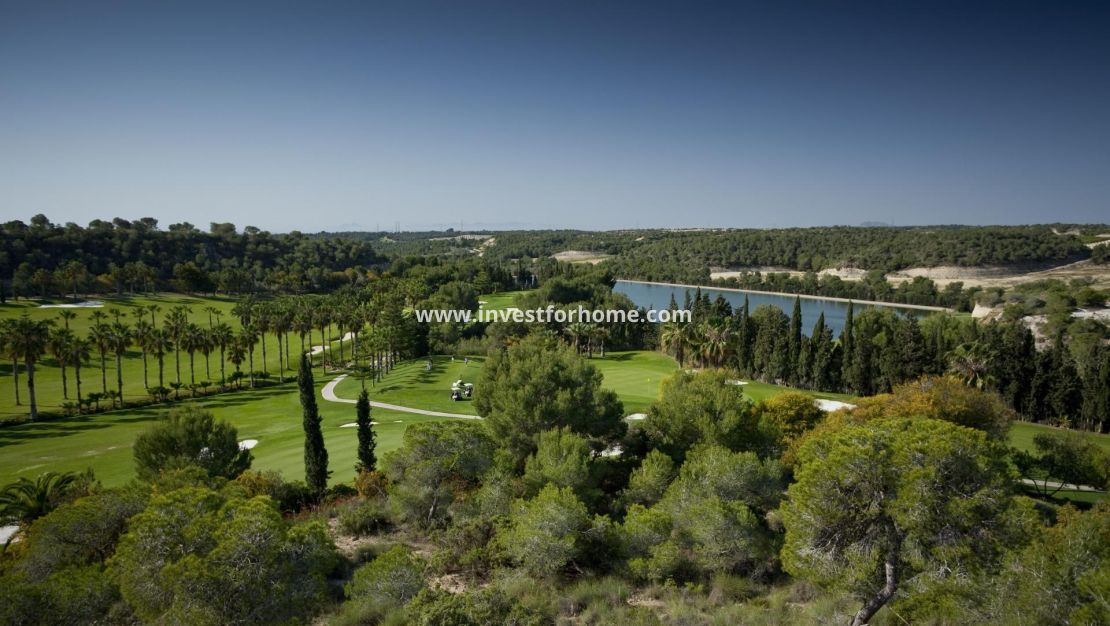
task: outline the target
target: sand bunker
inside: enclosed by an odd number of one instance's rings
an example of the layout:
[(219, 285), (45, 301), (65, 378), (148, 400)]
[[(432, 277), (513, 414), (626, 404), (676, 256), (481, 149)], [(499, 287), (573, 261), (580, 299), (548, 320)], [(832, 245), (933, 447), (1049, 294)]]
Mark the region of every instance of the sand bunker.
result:
[(100, 308), (104, 306), (103, 301), (93, 300), (76, 303), (58, 304), (44, 304), (39, 306), (39, 308)]
[(248, 450), (252, 449), (259, 443), (258, 440), (252, 439), (248, 439), (239, 442), (239, 446), (240, 450)]

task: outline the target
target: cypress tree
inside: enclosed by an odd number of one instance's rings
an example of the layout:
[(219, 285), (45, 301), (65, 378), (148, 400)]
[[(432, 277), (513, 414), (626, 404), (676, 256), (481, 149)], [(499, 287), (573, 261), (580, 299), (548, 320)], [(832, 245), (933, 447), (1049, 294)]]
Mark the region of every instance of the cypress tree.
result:
[(748, 296), (745, 294), (744, 304), (739, 314), (739, 337), (737, 351), (737, 358), (740, 371), (746, 375), (749, 375), (751, 370), (753, 335)]
[(805, 377), (801, 371), (802, 325), (802, 317), (800, 301), (800, 297), (796, 296), (794, 301), (792, 314), (790, 324), (790, 333), (788, 339), (788, 361), (787, 366), (788, 378), (792, 384), (797, 384)]
[(308, 355), (302, 354), (298, 375), (298, 383), (300, 391), (300, 401), (303, 411), (303, 426), (305, 433), (304, 455), (306, 482), (309, 488), (318, 495), (325, 491), (329, 474), (328, 467), (328, 454), (325, 447), (320, 418), (315, 396), (314, 380)]
[(851, 374), (855, 356), (854, 333), (854, 321), (853, 302), (849, 300), (844, 326), (840, 338), (840, 342), (842, 349), (842, 370), (841, 379), (846, 390), (850, 390), (852, 378)]
[(371, 410), (367, 389), (363, 389), (358, 398), (356, 405), (357, 415), (356, 419), (358, 439), (358, 457), (359, 461), (355, 471), (373, 471), (376, 467), (375, 447), (376, 449), (375, 434), (372, 427)]
[(803, 382), (818, 390), (827, 390), (830, 375), (828, 371), (832, 351), (831, 336), (826, 330), (824, 313), (822, 310), (811, 332), (808, 353), (808, 358), (802, 371)]

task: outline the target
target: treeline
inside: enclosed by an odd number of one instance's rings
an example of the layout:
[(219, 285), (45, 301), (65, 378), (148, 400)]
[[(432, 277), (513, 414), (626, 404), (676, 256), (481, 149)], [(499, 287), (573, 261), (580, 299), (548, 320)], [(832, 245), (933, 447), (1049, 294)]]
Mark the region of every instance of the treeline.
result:
[(0, 294), (16, 297), (169, 290), (239, 294), (265, 291), (297, 293), (332, 289), (355, 280), (363, 273), (386, 262), (368, 243), (338, 238), (312, 238), (299, 233), (273, 234), (249, 226), (240, 233), (233, 224), (212, 223), (207, 233), (188, 223), (173, 224), (163, 231), (152, 217), (131, 221), (118, 218), (110, 221), (94, 220), (84, 227), (73, 223), (53, 224), (44, 215), (36, 215), (28, 224), (14, 220), (0, 225)]
[(800, 271), (818, 271), (831, 268), (850, 267), (874, 270), (894, 271), (910, 267), (1007, 265), (1073, 261), (1090, 257), (1090, 251), (1078, 236), (1058, 234), (1049, 226), (995, 226), (983, 227), (937, 226), (933, 227), (835, 227), (758, 230), (725, 230), (655, 233), (611, 262), (615, 273), (620, 277), (681, 282), (708, 282), (710, 267), (732, 268), (774, 266)]
[(1018, 320), (981, 324), (971, 319), (934, 314), (918, 319), (871, 307), (856, 315), (851, 304), (843, 332), (836, 338), (821, 315), (811, 329), (802, 329), (800, 302), (796, 300), (792, 316), (769, 304), (750, 312), (747, 304), (734, 310), (721, 296), (714, 301), (699, 292), (685, 306), (693, 311), (693, 322), (664, 324), (660, 334), (660, 346), (684, 364), (735, 369), (740, 375), (794, 387), (866, 396), (888, 392), (897, 385), (924, 375), (956, 374), (970, 386), (995, 391), (1024, 419), (1105, 432), (1110, 411), (1110, 347), (1099, 339), (1084, 341), (1059, 335), (1048, 350), (1037, 351), (1032, 332)]
[(739, 276), (724, 278), (711, 281), (712, 286), (853, 299), (954, 308), (961, 311), (970, 311), (974, 308), (977, 296), (983, 289), (975, 287), (964, 290), (962, 282), (953, 282), (940, 289), (935, 282), (925, 277), (920, 277), (894, 285), (886, 280), (882, 270), (871, 270), (861, 281), (844, 280), (834, 275), (822, 275), (809, 271), (800, 277), (782, 272), (763, 273), (759, 272), (745, 272)]

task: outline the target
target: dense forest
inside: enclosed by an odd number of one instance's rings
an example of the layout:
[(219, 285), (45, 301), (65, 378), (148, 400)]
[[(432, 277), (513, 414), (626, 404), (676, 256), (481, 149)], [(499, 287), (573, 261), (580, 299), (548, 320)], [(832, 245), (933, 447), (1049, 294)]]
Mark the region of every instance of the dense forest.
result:
[(577, 231), (497, 231), (413, 233), (334, 233), (338, 236), (373, 242), (378, 250), (408, 254), (468, 254), (489, 237), (496, 241), (481, 250), (485, 257), (503, 260), (549, 256), (568, 249), (614, 255), (613, 266), (620, 277), (691, 282), (708, 280), (708, 268), (778, 267), (800, 271), (845, 267), (890, 271), (912, 267), (1058, 264), (1092, 257), (1087, 233), (1105, 233), (1105, 225), (1039, 225), (1031, 226), (829, 227), (775, 229), (748, 229), (632, 230), (601, 232)]
[(259, 290), (300, 292), (332, 288), (350, 278), (343, 273), (380, 266), (385, 260), (368, 244), (347, 239), (321, 239), (307, 237), (299, 233), (273, 234), (248, 226), (240, 233), (233, 224), (211, 224), (207, 233), (188, 223), (173, 224), (162, 231), (155, 219), (92, 221), (88, 226), (52, 224), (45, 216), (37, 215), (28, 224), (11, 220), (0, 227), (0, 292), (7, 296), (71, 293), (173, 290), (192, 292), (248, 293)]

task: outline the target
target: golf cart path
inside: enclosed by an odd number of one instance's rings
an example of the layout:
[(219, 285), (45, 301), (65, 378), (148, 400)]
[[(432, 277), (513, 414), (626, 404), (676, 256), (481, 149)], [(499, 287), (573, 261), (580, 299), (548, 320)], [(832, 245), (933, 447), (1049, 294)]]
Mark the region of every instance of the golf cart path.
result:
[[(431, 416), (475, 420), (480, 420), (481, 418), (477, 416), (444, 412), (433, 411), (380, 402), (370, 401), (372, 407), (396, 411)], [(356, 404), (356, 400), (340, 398), (336, 396), (334, 391), (336, 386), (347, 377), (347, 373), (337, 377), (325, 385), (321, 392), (323, 399), (328, 401), (341, 403)]]
[[(311, 356), (316, 356), (324, 352), (326, 350), (331, 350), (330, 346), (320, 345), (311, 347), (309, 354)], [(346, 342), (350, 342), (354, 335), (353, 332), (348, 332), (338, 340), (341, 343)]]

